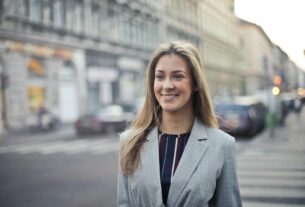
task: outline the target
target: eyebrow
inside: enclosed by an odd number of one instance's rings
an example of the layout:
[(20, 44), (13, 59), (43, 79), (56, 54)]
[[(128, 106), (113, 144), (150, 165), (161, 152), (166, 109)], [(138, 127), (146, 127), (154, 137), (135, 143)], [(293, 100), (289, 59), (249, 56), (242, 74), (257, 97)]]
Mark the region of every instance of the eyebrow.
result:
[[(172, 73), (185, 73), (185, 71), (181, 70), (174, 70), (176, 71), (172, 71)], [(156, 72), (162, 73), (166, 73), (161, 69), (156, 69)]]

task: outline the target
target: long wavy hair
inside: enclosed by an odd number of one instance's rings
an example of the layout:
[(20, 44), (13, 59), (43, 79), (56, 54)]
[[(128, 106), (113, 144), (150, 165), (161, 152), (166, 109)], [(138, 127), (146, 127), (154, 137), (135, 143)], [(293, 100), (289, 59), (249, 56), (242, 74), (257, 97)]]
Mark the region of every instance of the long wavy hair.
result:
[(137, 116), (131, 125), (128, 131), (128, 136), (122, 144), (120, 150), (120, 165), (124, 175), (132, 175), (137, 168), (140, 162), (140, 154), (147, 135), (152, 128), (156, 126), (159, 127), (161, 122), (161, 108), (155, 96), (154, 92), (155, 68), (160, 58), (165, 55), (176, 54), (185, 60), (191, 73), (194, 85), (198, 90), (195, 91), (193, 95), (193, 104), (195, 116), (202, 121), (202, 123), (209, 127), (218, 127), (217, 121), (211, 102), (207, 84), (201, 60), (197, 50), (192, 44), (185, 42), (171, 42), (169, 43), (161, 44), (154, 54), (148, 66), (146, 78), (146, 96), (144, 104), (138, 113)]

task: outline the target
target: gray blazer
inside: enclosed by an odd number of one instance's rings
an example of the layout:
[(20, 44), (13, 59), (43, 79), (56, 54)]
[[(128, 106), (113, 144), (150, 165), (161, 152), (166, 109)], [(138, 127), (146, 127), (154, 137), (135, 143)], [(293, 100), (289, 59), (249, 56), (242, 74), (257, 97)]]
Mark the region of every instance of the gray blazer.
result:
[[(195, 119), (189, 139), (172, 180), (168, 196), (167, 207), (180, 207), (184, 206), (191, 207), (242, 207), (236, 170), (235, 143), (234, 138), (218, 129), (205, 127), (199, 119)], [(120, 169), (118, 175), (118, 206), (147, 207), (163, 207), (160, 177), (158, 139), (158, 130), (156, 127), (147, 135), (147, 142), (145, 142), (141, 153), (141, 162), (134, 174), (127, 176), (123, 175)], [(121, 140), (127, 136), (123, 134), (120, 136)]]

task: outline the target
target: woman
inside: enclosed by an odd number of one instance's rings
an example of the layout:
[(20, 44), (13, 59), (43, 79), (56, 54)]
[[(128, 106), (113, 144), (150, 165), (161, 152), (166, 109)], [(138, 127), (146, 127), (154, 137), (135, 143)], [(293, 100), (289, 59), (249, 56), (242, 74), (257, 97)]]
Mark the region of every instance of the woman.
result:
[(241, 207), (241, 202), (236, 171), (235, 146), (234, 138), (217, 129), (217, 122), (208, 93), (207, 86), (200, 58), (196, 49), (193, 45), (183, 42), (175, 42), (161, 45), (156, 51), (150, 62), (147, 75), (146, 96), (144, 105), (129, 130), (121, 134), (120, 166), (118, 180), (118, 206), (169, 206), (188, 206), (193, 207), (202, 206)]

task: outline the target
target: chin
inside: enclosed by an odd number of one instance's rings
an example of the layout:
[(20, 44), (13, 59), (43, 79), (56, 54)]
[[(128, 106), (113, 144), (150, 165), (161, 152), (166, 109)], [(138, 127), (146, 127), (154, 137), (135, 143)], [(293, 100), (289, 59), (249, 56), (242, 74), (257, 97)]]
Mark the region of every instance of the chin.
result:
[(179, 108), (170, 106), (166, 106), (162, 107), (161, 105), (163, 111), (173, 113), (179, 110)]

